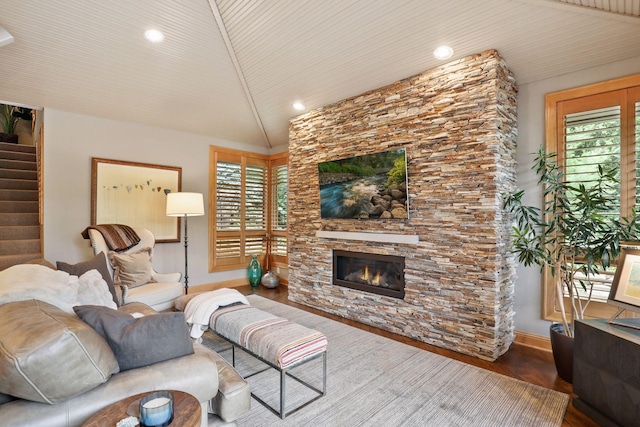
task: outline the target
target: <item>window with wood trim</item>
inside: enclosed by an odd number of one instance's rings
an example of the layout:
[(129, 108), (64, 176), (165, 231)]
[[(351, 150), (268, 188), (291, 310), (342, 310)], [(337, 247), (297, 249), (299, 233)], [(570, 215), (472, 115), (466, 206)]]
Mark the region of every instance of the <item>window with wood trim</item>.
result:
[(286, 153), (272, 157), (258, 154), (227, 149), (211, 146), (210, 151), (210, 204), (209, 227), (210, 232), (209, 257), (209, 268), (211, 272), (246, 268), (253, 254), (257, 255), (264, 269), (274, 265), (287, 266), (287, 254), (286, 202), (287, 192), (286, 182), (288, 157)]
[[(629, 217), (633, 209), (639, 209), (640, 198), (640, 75), (636, 75), (546, 95), (546, 152), (555, 152), (568, 182), (583, 183), (587, 186), (595, 180), (599, 167), (615, 166), (619, 172), (620, 184), (610, 195), (615, 202), (615, 214)], [(609, 316), (615, 309), (605, 304), (616, 267), (590, 279), (594, 283), (592, 298), (587, 314), (599, 317)], [(548, 270), (544, 275), (544, 314), (547, 319), (556, 320), (558, 313), (555, 304), (553, 278)]]
[(268, 251), (270, 255), (269, 262), (270, 266), (279, 266), (286, 267), (288, 264), (288, 247), (287, 224), (288, 164), (288, 156), (284, 155), (277, 158), (273, 157), (270, 160), (270, 201), (269, 232)]

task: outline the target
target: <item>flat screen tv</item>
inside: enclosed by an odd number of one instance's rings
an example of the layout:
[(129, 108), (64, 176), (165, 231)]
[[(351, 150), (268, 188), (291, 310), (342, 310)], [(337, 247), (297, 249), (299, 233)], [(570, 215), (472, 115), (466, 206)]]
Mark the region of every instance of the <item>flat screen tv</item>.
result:
[(326, 219), (393, 219), (397, 220), (408, 219), (408, 200), (407, 183), (406, 152), (404, 148), (393, 150), (336, 160), (318, 163), (320, 190), (321, 218)]

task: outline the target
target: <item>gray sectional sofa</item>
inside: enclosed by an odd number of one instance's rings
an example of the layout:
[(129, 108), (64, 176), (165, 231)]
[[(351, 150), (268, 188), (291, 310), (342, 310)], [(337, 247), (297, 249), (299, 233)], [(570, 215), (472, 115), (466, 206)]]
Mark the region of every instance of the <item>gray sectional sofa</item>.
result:
[[(80, 426), (97, 411), (123, 398), (148, 391), (177, 389), (192, 394), (201, 404), (202, 426), (235, 425), (235, 421), (250, 409), (250, 391), (247, 383), (220, 355), (202, 345), (185, 341), (183, 336), (165, 342), (179, 342), (181, 349), (169, 349), (169, 359), (157, 362), (152, 358), (146, 364), (144, 358), (154, 353), (140, 348), (140, 342), (126, 343), (124, 347), (114, 350), (111, 337), (102, 335), (99, 327), (91, 326), (76, 315), (36, 298), (17, 298), (9, 292), (1, 293), (3, 284), (0, 282), (0, 321), (0, 425), (67, 427)], [(176, 325), (183, 313), (158, 313), (145, 304), (134, 302), (120, 307), (116, 310), (102, 306), (82, 305), (97, 312), (121, 316), (127, 312), (126, 324), (140, 325), (143, 318), (147, 326), (162, 318)], [(137, 348), (134, 356), (134, 367), (123, 371), (118, 364), (127, 348)], [(157, 340), (162, 346), (164, 336), (160, 334)], [(188, 330), (184, 327), (188, 341)]]

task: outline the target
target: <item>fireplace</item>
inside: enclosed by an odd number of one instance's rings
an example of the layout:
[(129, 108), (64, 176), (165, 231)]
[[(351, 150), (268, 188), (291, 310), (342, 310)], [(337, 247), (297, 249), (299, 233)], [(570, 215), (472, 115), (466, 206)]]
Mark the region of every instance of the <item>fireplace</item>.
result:
[(336, 285), (373, 293), (403, 299), (405, 282), (404, 277), (404, 257), (376, 254), (333, 250), (333, 283)]

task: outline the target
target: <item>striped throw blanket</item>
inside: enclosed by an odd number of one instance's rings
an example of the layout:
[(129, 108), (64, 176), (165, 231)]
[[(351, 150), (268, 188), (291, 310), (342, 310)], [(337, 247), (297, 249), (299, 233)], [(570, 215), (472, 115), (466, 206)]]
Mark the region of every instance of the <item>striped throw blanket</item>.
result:
[(259, 356), (263, 359), (282, 369), (290, 367), (325, 351), (327, 347), (327, 339), (324, 334), (250, 306), (242, 305), (219, 308), (212, 315), (210, 321), (210, 328), (231, 341)]
[(102, 234), (109, 249), (118, 252), (126, 250), (134, 246), (140, 242), (140, 238), (134, 230), (130, 226), (118, 224), (102, 224), (98, 225), (92, 225), (86, 228), (81, 234), (84, 239), (89, 239), (89, 235), (88, 231), (91, 229), (97, 230)]

